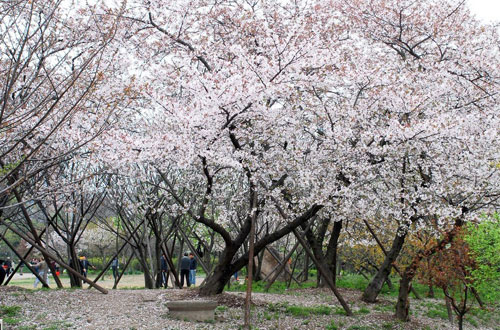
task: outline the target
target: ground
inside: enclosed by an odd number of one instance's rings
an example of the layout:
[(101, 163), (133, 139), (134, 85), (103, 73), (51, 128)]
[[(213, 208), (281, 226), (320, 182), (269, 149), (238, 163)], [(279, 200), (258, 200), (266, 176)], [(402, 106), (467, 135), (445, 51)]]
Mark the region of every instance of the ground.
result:
[[(196, 289), (160, 289), (156, 290), (134, 289), (110, 290), (108, 294), (103, 294), (93, 289), (34, 290), (10, 285), (0, 287), (0, 314), (6, 329), (186, 329), (239, 329), (243, 323), (243, 312), (244, 292), (228, 292), (216, 297), (219, 306), (216, 310), (216, 321), (211, 323), (192, 322), (170, 319), (166, 305), (167, 301), (200, 299)], [(365, 304), (359, 300), (361, 291), (351, 289), (341, 289), (342, 294), (351, 305), (356, 316), (347, 317), (329, 289), (310, 288), (289, 290), (281, 293), (253, 293), (252, 325), (258, 329), (384, 329), (456, 329), (457, 327), (448, 323), (442, 299), (432, 299), (412, 300), (412, 321), (408, 323), (397, 322), (392, 316), (395, 297), (383, 295), (377, 304)], [(487, 329), (500, 329), (500, 314), (490, 311), (483, 312), (475, 307), (464, 328)]]

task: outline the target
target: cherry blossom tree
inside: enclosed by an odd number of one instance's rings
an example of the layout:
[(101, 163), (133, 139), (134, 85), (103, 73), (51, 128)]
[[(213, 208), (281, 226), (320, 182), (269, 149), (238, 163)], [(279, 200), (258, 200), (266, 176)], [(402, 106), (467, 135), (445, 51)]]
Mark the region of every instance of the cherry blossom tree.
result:
[[(146, 164), (164, 175), (173, 165), (191, 175), (186, 181), (174, 184), (165, 177), (166, 189), (192, 218), (216, 231), (224, 240), (226, 249), (213, 279), (219, 293), (232, 271), (245, 264), (249, 256), (243, 256), (237, 263), (231, 262), (237, 250), (246, 241), (252, 217), (256, 216), (257, 226), (275, 225), (256, 245), (257, 250), (306, 223), (320, 211), (335, 219), (373, 218), (396, 222), (398, 229), (390, 255), (381, 269), (387, 271), (403, 244), (406, 231), (426, 225), (427, 219), (436, 218), (444, 225), (458, 217), (467, 217), (496, 203), (498, 172), (490, 163), (498, 159), (498, 125), (496, 89), (498, 85), (498, 36), (493, 28), (482, 26), (471, 18), (463, 4), (451, 1), (424, 2), (422, 6), (402, 0), (347, 3), (342, 1), (320, 2), (174, 1), (147, 1), (129, 9), (126, 14), (130, 26), (124, 42), (136, 59), (137, 80), (143, 87), (143, 103), (118, 127), (107, 132), (110, 141), (121, 140), (126, 145), (107, 144), (102, 151), (115, 169), (130, 168), (133, 163)], [(193, 182), (205, 182), (194, 210), (180, 201), (179, 193)], [(246, 219), (236, 231), (231, 221), (236, 218)], [(227, 197), (227, 186), (236, 183), (238, 189)]]

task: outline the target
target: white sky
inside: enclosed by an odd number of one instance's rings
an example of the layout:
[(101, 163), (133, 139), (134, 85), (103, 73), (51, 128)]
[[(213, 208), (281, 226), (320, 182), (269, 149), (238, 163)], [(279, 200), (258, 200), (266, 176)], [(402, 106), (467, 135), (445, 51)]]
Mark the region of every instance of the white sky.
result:
[(500, 0), (467, 0), (468, 5), (472, 13), (476, 15), (480, 20), (487, 22), (496, 22), (500, 23)]

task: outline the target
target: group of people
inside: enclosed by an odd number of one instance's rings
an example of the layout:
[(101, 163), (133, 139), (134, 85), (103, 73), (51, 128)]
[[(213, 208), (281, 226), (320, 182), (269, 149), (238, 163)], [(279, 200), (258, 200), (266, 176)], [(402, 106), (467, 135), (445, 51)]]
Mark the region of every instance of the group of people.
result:
[[(196, 275), (197, 261), (193, 253), (188, 253), (186, 251), (180, 261), (180, 288), (184, 287), (185, 282), (188, 288), (192, 285), (196, 285)], [(165, 254), (163, 254), (160, 260), (161, 278), (163, 287), (167, 288), (168, 284), (168, 263)]]
[[(192, 285), (196, 285), (196, 277), (197, 261), (193, 253), (185, 252), (180, 261), (180, 288), (184, 287), (185, 282), (188, 288)], [(36, 288), (40, 282), (39, 278), (42, 278), (45, 283), (49, 286), (49, 266), (43, 257), (33, 257), (29, 263), (30, 267), (40, 276), (36, 276), (32, 287)], [(169, 266), (165, 254), (162, 254), (160, 261), (160, 271), (162, 286), (167, 288), (168, 282)], [(5, 260), (0, 260), (0, 275), (2, 278), (0, 283), (4, 281), (2, 280), (11, 273), (13, 266), (13, 261), (9, 257)], [(87, 277), (89, 268), (96, 269), (87, 259), (86, 256), (81, 256), (78, 260), (82, 276)], [(118, 276), (118, 270), (119, 266), (118, 257), (115, 256), (111, 263), (111, 267), (114, 279), (117, 280)], [(59, 268), (53, 260), (52, 265), (56, 276), (60, 276)], [(70, 265), (72, 265), (72, 261), (70, 259)]]

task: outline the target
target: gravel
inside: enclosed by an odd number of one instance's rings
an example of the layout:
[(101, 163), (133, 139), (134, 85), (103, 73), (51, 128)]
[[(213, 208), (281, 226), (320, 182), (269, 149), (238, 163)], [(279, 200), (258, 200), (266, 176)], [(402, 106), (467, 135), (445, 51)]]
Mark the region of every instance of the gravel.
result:
[[(117, 290), (110, 290), (108, 294), (86, 289), (40, 290), (34, 291), (12, 286), (0, 286), (0, 305), (21, 307), (20, 312), (9, 320), (11, 324), (8, 329), (143, 329), (239, 329), (243, 323), (244, 293), (231, 292), (221, 294), (211, 299), (218, 302), (215, 322), (210, 323), (181, 321), (170, 318), (166, 306), (167, 301), (206, 299), (198, 296), (197, 289)], [(328, 289), (304, 289), (291, 291), (284, 294), (253, 293), (252, 325), (261, 329), (326, 329), (333, 324), (343, 330), (351, 327), (362, 329), (389, 328), (391, 324), (393, 329), (454, 329), (443, 320), (430, 319), (423, 317), (408, 323), (402, 324), (395, 321), (392, 316), (392, 311), (379, 312), (373, 309), (376, 305), (367, 305), (359, 301), (359, 292), (352, 290), (342, 290), (343, 297), (352, 303), (352, 308), (356, 315), (352, 318), (341, 314), (341, 309), (333, 294)], [(304, 306), (328, 306), (332, 309), (330, 315), (295, 316), (286, 312), (286, 308), (291, 305)], [(362, 308), (369, 309), (368, 314), (355, 313)], [(392, 301), (381, 301), (378, 306), (392, 304)], [(8, 320), (4, 314), (4, 327)]]

